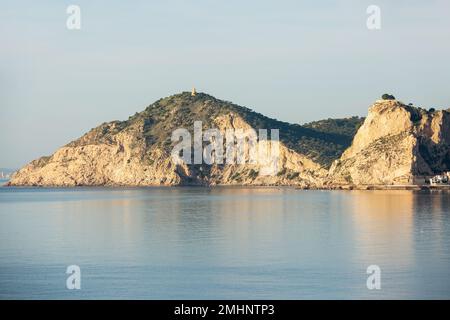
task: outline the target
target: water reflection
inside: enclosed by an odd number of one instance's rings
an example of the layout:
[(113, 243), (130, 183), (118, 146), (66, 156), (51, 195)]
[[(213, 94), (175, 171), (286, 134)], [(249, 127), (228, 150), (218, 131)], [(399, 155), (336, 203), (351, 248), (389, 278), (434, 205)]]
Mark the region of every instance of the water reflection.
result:
[(355, 238), (355, 257), (362, 263), (367, 265), (372, 264), (382, 265), (404, 269), (409, 267), (414, 262), (413, 239), (413, 231), (414, 225), (413, 220), (415, 196), (414, 191), (355, 191), (349, 194), (349, 203), (351, 206), (351, 211), (353, 223), (353, 230)]
[[(26, 289), (16, 291), (18, 296), (63, 297), (68, 293), (59, 290), (61, 277), (51, 273), (73, 263), (85, 266), (88, 288), (79, 297), (180, 298), (374, 298), (449, 297), (450, 243), (449, 194), (404, 191), (305, 191), (282, 188), (220, 188), (79, 189), (20, 189), (13, 191), (6, 189), (0, 191), (0, 298), (19, 285)], [(382, 291), (370, 293), (366, 287), (366, 267), (372, 264), (378, 264), (382, 270)], [(24, 268), (31, 268), (37, 278), (23, 278)], [(49, 284), (40, 288), (42, 278)]]

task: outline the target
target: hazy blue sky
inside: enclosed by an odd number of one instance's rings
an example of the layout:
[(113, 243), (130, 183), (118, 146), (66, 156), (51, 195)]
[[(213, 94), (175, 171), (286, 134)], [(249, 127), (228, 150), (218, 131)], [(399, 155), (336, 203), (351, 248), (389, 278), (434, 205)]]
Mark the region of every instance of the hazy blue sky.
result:
[[(297, 1), (174, 0), (164, 1), (8, 1), (0, 0), (0, 167), (18, 167), (42, 155), (47, 155), (102, 122), (127, 118), (159, 98), (190, 89), (194, 85), (201, 91), (243, 105), (280, 120), (303, 123), (324, 118), (366, 114), (368, 106), (384, 92), (392, 93), (401, 100), (425, 107), (450, 107), (450, 1), (377, 1)], [(71, 31), (66, 28), (66, 9), (71, 3), (81, 6), (81, 30)], [(366, 26), (367, 8), (371, 3), (381, 7), (381, 30), (368, 30)]]

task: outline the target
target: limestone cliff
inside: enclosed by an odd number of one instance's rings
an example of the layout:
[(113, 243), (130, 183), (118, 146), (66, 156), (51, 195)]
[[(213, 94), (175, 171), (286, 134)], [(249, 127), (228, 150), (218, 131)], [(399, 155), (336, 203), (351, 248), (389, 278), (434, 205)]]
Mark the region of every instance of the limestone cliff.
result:
[(446, 111), (428, 111), (407, 105), (395, 100), (379, 100), (369, 110), (369, 114), (355, 136), (351, 146), (343, 154), (339, 160), (335, 161), (331, 167), (327, 181), (328, 184), (353, 184), (357, 185), (378, 184), (413, 184), (417, 177), (439, 173), (450, 170), (450, 113)]
[[(188, 185), (292, 185), (305, 187), (321, 185), (322, 181), (332, 160), (336, 159), (349, 145), (351, 141), (347, 136), (336, 134), (329, 134), (298, 125), (293, 125), (271, 119), (247, 109), (202, 93), (193, 96), (186, 92), (156, 101), (142, 112), (136, 114), (125, 121), (115, 121), (103, 124), (78, 139), (57, 150), (53, 155), (35, 160), (17, 172), (12, 178), (9, 185), (55, 186), (113, 185), (126, 186)], [(174, 163), (171, 154), (174, 144), (171, 140), (171, 133), (178, 128), (185, 128), (192, 132), (194, 121), (202, 121), (204, 128), (217, 128), (223, 132), (226, 128), (241, 129), (280, 129), (280, 151), (277, 165), (279, 169), (276, 174), (268, 175), (263, 173), (262, 164), (215, 164), (211, 165)]]

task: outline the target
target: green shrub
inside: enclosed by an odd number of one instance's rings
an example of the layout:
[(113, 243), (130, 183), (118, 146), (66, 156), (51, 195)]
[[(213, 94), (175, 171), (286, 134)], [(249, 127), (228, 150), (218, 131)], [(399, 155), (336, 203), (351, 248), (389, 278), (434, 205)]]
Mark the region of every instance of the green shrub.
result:
[(249, 171), (249, 172), (248, 176), (253, 179), (254, 179), (258, 176), (259, 172), (252, 169)]
[(299, 176), (299, 172), (296, 172), (288, 174), (287, 178), (290, 180), (297, 178)]
[(395, 100), (395, 97), (393, 95), (385, 93), (385, 94), (382, 95), (382, 99), (385, 100)]

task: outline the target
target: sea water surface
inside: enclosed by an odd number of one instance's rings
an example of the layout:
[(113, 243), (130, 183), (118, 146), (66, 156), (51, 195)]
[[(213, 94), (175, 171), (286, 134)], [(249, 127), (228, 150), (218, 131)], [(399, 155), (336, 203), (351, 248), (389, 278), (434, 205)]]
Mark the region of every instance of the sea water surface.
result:
[[(128, 189), (100, 188), (47, 189), (41, 188), (4, 188), (0, 189), (0, 299), (314, 299), (377, 299), (450, 298), (450, 193), (441, 192), (381, 191), (313, 191), (284, 188), (132, 188)], [(66, 267), (77, 264), (81, 270), (81, 290), (66, 289)], [(377, 264), (381, 271), (381, 290), (367, 289), (367, 267)]]

